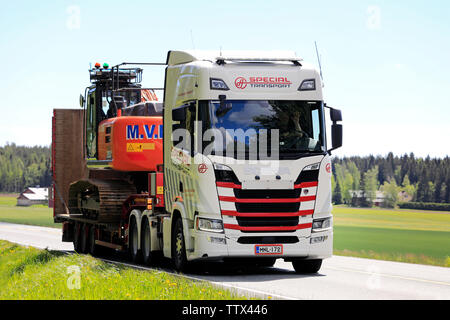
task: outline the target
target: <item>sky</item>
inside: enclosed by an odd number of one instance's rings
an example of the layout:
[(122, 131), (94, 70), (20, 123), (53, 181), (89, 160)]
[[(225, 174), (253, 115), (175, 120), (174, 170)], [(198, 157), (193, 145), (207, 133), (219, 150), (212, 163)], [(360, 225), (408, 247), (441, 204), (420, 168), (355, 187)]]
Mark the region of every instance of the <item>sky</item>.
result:
[[(322, 64), (325, 103), (342, 110), (344, 131), (343, 147), (332, 153), (337, 156), (368, 155), (385, 155), (391, 151), (396, 155), (413, 152), (418, 156), (444, 157), (448, 155), (450, 143), (450, 1), (304, 1), (296, 0), (234, 1), (111, 1), (26, 1), (16, 0), (2, 3), (0, 14), (0, 60), (1, 66), (0, 87), (0, 145), (13, 142), (19, 145), (49, 145), (51, 141), (51, 117), (53, 108), (79, 108), (79, 96), (89, 84), (88, 69), (97, 62), (113, 65), (126, 61), (149, 62), (165, 62), (168, 51), (176, 49), (233, 50), (293, 50), (306, 61), (318, 65), (314, 43), (318, 44)], [(144, 69), (144, 87), (162, 87), (164, 83), (164, 67), (150, 67)]]

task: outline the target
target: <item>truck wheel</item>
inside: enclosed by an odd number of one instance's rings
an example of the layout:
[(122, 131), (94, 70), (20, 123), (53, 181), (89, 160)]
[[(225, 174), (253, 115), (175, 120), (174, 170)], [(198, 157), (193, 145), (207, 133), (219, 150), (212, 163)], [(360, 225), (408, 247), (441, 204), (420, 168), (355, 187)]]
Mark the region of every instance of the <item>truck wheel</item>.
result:
[(89, 225), (85, 223), (84, 223), (81, 228), (81, 243), (80, 248), (81, 253), (87, 253), (88, 251), (89, 243), (88, 245), (89, 237)]
[(141, 249), (142, 253), (143, 261), (144, 264), (149, 265), (153, 262), (153, 259), (151, 251), (151, 232), (148, 220), (146, 218), (143, 222), (141, 233)]
[(140, 250), (138, 249), (139, 243), (137, 224), (134, 218), (133, 218), (130, 225), (129, 240), (129, 250), (130, 258), (132, 262), (136, 263), (140, 262)]
[(297, 274), (298, 273), (310, 273), (308, 274), (316, 273), (320, 270), (322, 262), (321, 258), (316, 260), (302, 260), (292, 261), (293, 266)]
[(95, 237), (96, 229), (94, 225), (90, 227), (89, 232), (89, 238), (88, 236), (89, 242), (89, 252), (92, 256), (96, 256), (98, 253), (98, 245), (95, 244)]
[(78, 253), (81, 253), (81, 225), (79, 222), (75, 222), (74, 230), (74, 234), (73, 241), (74, 251)]
[(187, 265), (187, 261), (185, 245), (183, 230), (182, 219), (178, 218), (175, 222), (174, 228), (172, 232), (172, 259), (173, 265), (176, 270), (181, 272), (186, 271)]

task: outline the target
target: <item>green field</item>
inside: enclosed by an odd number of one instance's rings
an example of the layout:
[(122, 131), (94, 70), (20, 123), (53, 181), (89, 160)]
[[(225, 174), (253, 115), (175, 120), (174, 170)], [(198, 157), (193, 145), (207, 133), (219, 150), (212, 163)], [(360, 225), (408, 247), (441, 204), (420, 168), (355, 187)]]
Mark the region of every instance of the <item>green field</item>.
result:
[(4, 196), (0, 198), (0, 221), (5, 222), (15, 223), (22, 224), (43, 226), (50, 227), (59, 228), (62, 226), (59, 224), (55, 224), (53, 221), (53, 209), (49, 208), (44, 205), (36, 205), (28, 207), (20, 207), (16, 206), (16, 197)]
[(351, 208), (342, 206), (335, 206), (333, 211), (334, 217), (334, 254), (356, 256), (379, 259), (445, 266), (450, 267), (450, 212), (441, 212), (410, 210), (400, 210)]
[(20, 246), (0, 240), (0, 300), (9, 299), (35, 299), (39, 300), (70, 299), (132, 300), (149, 299), (165, 300), (178, 299), (192, 300), (249, 299), (243, 296), (236, 295), (229, 291), (214, 287), (204, 282), (197, 282), (159, 271), (146, 271), (123, 267), (103, 262), (88, 255), (66, 255), (61, 253)]

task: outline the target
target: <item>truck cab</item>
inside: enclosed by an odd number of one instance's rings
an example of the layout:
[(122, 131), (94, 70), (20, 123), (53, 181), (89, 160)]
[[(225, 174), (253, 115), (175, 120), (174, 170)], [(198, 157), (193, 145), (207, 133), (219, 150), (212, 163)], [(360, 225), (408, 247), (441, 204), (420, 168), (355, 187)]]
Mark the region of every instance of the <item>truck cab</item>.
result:
[[(164, 99), (164, 193), (166, 210), (171, 214), (164, 222), (164, 256), (173, 258), (176, 268), (181, 269), (190, 261), (199, 259), (228, 260), (251, 259), (258, 261), (274, 262), (278, 258), (293, 262), (295, 270), (317, 272), (323, 259), (331, 256), (333, 240), (331, 205), (331, 151), (342, 145), (342, 125), (336, 123), (342, 120), (340, 111), (326, 106), (323, 99), (321, 77), (317, 71), (292, 52), (225, 52), (203, 51), (170, 51), (168, 55)], [(332, 124), (332, 148), (328, 151), (325, 117), (326, 108), (330, 109)]]

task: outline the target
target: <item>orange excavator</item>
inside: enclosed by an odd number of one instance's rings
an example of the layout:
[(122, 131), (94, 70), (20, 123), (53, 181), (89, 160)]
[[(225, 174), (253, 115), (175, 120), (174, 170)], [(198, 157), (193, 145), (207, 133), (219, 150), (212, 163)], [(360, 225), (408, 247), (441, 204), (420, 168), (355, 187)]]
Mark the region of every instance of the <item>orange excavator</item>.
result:
[[(91, 85), (85, 89), (85, 94), (80, 96), (80, 105), (83, 109), (55, 109), (53, 117), (52, 167), (53, 175), (54, 221), (63, 223), (63, 241), (73, 241), (76, 252), (94, 253), (99, 244), (117, 249), (124, 249), (114, 239), (126, 238), (124, 231), (128, 212), (124, 212), (124, 206), (133, 207), (147, 207), (147, 200), (151, 178), (154, 186), (162, 186), (162, 172), (158, 172), (158, 166), (163, 163), (163, 153), (162, 104), (158, 100), (153, 88), (141, 88), (143, 69), (125, 67), (126, 63), (110, 68), (107, 64), (101, 65), (97, 62), (94, 68), (89, 70)], [(162, 191), (158, 199), (163, 203)]]

